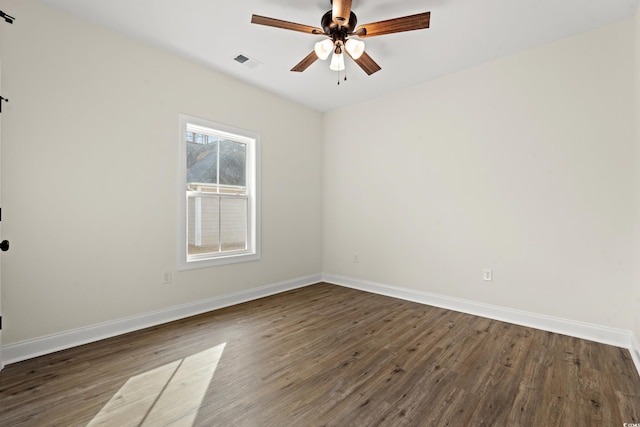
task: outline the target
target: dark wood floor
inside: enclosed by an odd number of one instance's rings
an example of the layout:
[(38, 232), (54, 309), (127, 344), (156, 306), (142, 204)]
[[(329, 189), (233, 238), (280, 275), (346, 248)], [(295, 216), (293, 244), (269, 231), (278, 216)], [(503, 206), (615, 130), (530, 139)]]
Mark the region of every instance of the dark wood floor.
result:
[(640, 380), (627, 350), (601, 344), (326, 284), (320, 284), (7, 366), (0, 374), (0, 426), (157, 426), (173, 425), (188, 426), (400, 426), (621, 426), (625, 423), (640, 423)]

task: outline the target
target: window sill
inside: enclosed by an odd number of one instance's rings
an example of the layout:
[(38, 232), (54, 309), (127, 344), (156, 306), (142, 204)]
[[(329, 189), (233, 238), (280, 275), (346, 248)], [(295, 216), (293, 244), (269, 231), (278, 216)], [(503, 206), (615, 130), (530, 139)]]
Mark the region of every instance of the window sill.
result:
[(232, 254), (221, 256), (217, 256), (213, 258), (207, 258), (181, 259), (178, 264), (178, 271), (212, 267), (231, 264), (256, 261), (261, 260), (261, 255), (258, 253), (242, 253), (240, 254)]

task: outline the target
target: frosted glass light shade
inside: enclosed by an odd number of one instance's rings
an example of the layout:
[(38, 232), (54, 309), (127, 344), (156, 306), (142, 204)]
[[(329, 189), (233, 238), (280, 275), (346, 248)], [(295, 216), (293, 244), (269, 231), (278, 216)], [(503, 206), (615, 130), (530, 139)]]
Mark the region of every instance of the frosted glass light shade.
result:
[(359, 59), (364, 52), (365, 48), (365, 43), (359, 40), (352, 39), (348, 39), (345, 44), (346, 49), (353, 59)]
[(314, 50), (319, 59), (326, 60), (333, 50), (334, 46), (333, 42), (329, 38), (324, 40), (316, 43)]
[(334, 53), (331, 60), (330, 69), (334, 71), (341, 71), (345, 69), (344, 54), (340, 53)]

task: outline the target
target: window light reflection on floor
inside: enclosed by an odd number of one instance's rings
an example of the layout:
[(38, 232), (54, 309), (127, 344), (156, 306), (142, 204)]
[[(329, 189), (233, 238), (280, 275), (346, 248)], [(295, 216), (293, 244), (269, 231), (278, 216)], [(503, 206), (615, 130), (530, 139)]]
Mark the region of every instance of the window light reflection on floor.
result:
[(92, 420), (87, 426), (148, 426), (167, 425), (191, 427), (196, 419), (198, 411), (225, 347), (226, 342), (215, 347), (159, 367), (130, 378)]

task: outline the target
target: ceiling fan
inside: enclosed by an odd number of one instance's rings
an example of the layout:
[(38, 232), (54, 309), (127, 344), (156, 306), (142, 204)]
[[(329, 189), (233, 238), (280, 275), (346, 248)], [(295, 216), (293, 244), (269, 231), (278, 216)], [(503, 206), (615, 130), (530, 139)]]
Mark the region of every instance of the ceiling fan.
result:
[(315, 49), (296, 65), (290, 71), (301, 72), (305, 70), (318, 59), (325, 60), (333, 53), (330, 68), (335, 71), (341, 71), (345, 69), (344, 56), (345, 51), (369, 76), (382, 68), (364, 51), (364, 42), (355, 39), (429, 28), (430, 18), (430, 12), (426, 12), (357, 26), (357, 17), (351, 9), (352, 0), (331, 0), (332, 9), (326, 12), (321, 19), (321, 28), (315, 27), (252, 14), (252, 23), (317, 35), (323, 35), (328, 38), (315, 44)]

